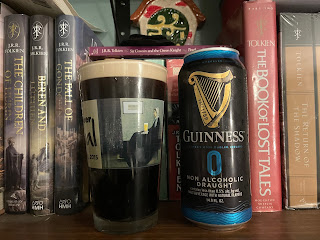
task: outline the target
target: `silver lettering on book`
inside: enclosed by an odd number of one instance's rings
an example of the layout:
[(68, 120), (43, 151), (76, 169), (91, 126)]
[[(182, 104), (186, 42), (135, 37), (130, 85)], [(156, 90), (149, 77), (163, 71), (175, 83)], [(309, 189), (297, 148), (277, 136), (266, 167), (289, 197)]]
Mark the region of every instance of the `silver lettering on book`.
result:
[(70, 209), (72, 208), (72, 204), (70, 203), (72, 203), (71, 199), (62, 199), (60, 200), (59, 201), (59, 209)]

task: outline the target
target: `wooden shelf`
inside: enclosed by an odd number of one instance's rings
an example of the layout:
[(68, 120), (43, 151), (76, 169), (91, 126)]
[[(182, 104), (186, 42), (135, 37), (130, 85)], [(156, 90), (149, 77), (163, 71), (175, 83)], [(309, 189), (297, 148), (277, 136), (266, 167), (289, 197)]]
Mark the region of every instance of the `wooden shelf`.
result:
[(96, 231), (93, 224), (91, 207), (86, 208), (83, 212), (70, 216), (58, 216), (54, 215), (45, 217), (35, 217), (29, 214), (21, 215), (9, 215), (7, 214), (0, 216), (0, 233), (1, 239), (30, 239), (34, 240), (53, 239), (86, 239), (150, 239), (154, 240), (159, 239), (179, 239), (183, 240), (188, 239), (251, 239), (255, 240), (264, 239), (276, 240), (297, 239), (320, 239), (320, 210), (300, 210), (293, 211), (285, 210), (281, 212), (269, 213), (254, 213), (252, 219), (239, 230), (230, 232), (215, 232), (202, 229), (185, 220), (181, 213), (179, 202), (161, 202), (159, 209), (159, 222), (155, 227), (145, 232), (129, 235), (109, 235)]

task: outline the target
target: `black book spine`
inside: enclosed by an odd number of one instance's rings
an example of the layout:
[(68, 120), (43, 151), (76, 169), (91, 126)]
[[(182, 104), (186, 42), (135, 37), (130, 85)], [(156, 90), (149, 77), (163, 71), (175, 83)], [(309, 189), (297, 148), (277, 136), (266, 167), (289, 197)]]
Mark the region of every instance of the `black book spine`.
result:
[(48, 215), (54, 212), (53, 184), (54, 182), (54, 102), (54, 25), (52, 17), (40, 15), (35, 15), (30, 18), (30, 76), (29, 99), (30, 146), (29, 180), (30, 198), (30, 212), (35, 215)]
[(28, 109), (29, 66), (28, 68), (29, 56), (29, 17), (21, 14), (14, 14), (5, 17), (5, 21), (4, 56), (4, 136), (5, 144), (4, 142), (5, 174), (5, 210), (9, 213), (26, 213), (28, 204), (28, 180), (29, 142)]
[(55, 212), (60, 215), (71, 214), (78, 212), (80, 197), (81, 193), (80, 184), (79, 151), (79, 143), (78, 139), (79, 129), (77, 111), (80, 101), (77, 92), (78, 87), (76, 79), (76, 47), (77, 39), (83, 36), (77, 36), (77, 23), (74, 17), (63, 15), (56, 18), (55, 28), (56, 62), (55, 66), (56, 76), (55, 78), (56, 82), (55, 115), (56, 125), (55, 160)]
[(75, 213), (80, 211), (86, 204), (89, 200), (88, 177), (88, 170), (86, 158), (84, 135), (79, 92), (79, 83), (77, 79), (77, 69), (83, 64), (89, 61), (89, 47), (96, 46), (102, 46), (102, 44), (92, 30), (78, 17), (66, 15), (62, 15), (56, 18), (55, 25), (55, 63), (56, 82), (55, 105), (55, 121), (56, 126), (55, 141), (55, 213), (62, 215)]

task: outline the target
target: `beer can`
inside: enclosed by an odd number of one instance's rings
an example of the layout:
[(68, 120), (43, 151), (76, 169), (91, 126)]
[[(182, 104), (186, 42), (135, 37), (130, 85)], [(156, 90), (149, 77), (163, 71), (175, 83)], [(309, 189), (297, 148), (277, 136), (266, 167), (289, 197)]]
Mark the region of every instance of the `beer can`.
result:
[(182, 187), (181, 204), (183, 215), (188, 219), (201, 227), (214, 230), (233, 230), (239, 228), (252, 217), (250, 186), (248, 127), (247, 92), (246, 71), (239, 58), (239, 51), (226, 47), (214, 47), (191, 52), (184, 57), (184, 64), (179, 74), (180, 137), (181, 145), (181, 167)]

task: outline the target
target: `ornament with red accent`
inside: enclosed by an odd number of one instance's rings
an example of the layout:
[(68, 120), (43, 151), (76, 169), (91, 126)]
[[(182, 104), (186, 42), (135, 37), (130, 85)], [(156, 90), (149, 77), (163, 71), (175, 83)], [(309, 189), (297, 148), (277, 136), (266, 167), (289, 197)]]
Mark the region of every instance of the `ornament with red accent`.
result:
[(195, 31), (207, 20), (200, 10), (192, 0), (143, 0), (137, 10), (132, 14), (130, 18), (134, 25), (140, 27), (140, 33), (143, 35), (153, 36), (154, 35), (162, 35), (172, 42), (176, 45), (192, 45), (194, 42)]

